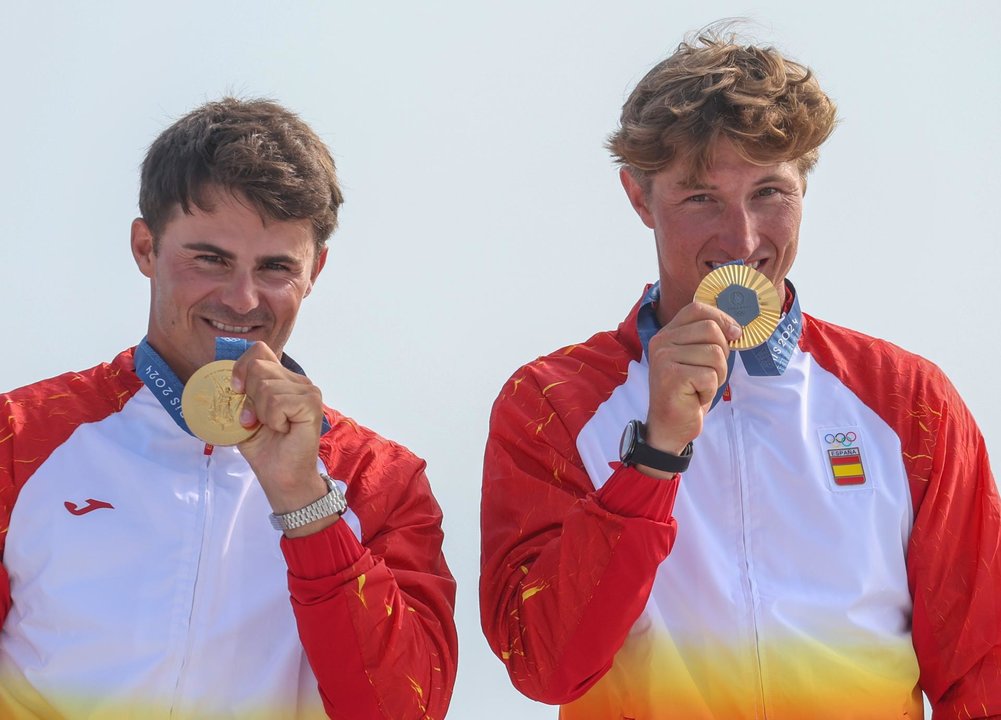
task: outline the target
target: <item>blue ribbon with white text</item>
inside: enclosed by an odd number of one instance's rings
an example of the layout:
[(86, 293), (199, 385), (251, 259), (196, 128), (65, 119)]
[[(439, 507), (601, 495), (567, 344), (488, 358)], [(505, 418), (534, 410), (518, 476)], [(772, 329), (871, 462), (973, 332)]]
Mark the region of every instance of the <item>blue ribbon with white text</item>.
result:
[(134, 361), (136, 373), (182, 430), (193, 436), (184, 419), (181, 404), (182, 393), (184, 385), (159, 354), (152, 347), (145, 336), (137, 346), (134, 355)]

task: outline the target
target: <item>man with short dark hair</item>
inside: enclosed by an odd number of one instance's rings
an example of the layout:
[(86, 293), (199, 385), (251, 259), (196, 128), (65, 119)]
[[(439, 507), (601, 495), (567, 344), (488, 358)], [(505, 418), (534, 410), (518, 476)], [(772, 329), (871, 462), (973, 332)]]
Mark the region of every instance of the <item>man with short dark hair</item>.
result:
[(153, 143), (142, 168), (141, 218), (132, 224), (132, 251), (140, 271), (150, 279), (151, 303), (147, 337), (106, 365), (60, 376), (0, 396), (0, 514), (3, 566), (0, 575), (0, 716), (7, 718), (133, 717), (302, 719), (311, 718), (442, 718), (448, 706), (456, 670), (455, 585), (442, 555), (441, 516), (418, 457), (323, 405), (320, 392), (284, 351), (301, 303), (322, 270), (342, 199), (329, 150), (295, 114), (272, 102), (226, 99), (199, 107), (170, 127)]
[(1001, 505), (980, 432), (953, 387), (936, 366), (889, 343), (826, 323), (800, 311), (800, 296), (787, 278), (796, 255), (807, 174), (835, 123), (835, 108), (810, 71), (770, 48), (745, 45), (723, 32), (711, 31), (679, 48), (643, 78), (623, 106), (620, 129), (609, 140), (627, 197), (657, 243), (659, 283), (649, 287), (621, 326), (529, 363), (512, 375), (493, 407), (483, 478), (481, 614), (485, 635), (518, 689), (531, 698), (560, 705), (563, 720), (685, 718), (918, 718), (925, 692), (939, 717), (1001, 718)]

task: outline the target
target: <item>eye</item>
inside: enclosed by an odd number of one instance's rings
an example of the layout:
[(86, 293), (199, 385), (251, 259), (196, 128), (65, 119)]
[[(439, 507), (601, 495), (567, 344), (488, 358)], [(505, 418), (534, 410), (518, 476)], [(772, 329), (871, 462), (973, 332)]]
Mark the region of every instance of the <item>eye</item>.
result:
[(757, 195), (761, 197), (766, 197), (774, 195), (779, 193), (779, 189), (774, 187), (765, 187), (758, 190)]
[(212, 254), (202, 254), (195, 257), (196, 261), (208, 264), (221, 264), (225, 262), (221, 256)]
[(283, 263), (277, 262), (270, 262), (262, 264), (262, 269), (271, 271), (284, 272), (290, 272), (289, 266)]
[(706, 193), (690, 196), (686, 198), (686, 202), (698, 204), (709, 202), (710, 198)]

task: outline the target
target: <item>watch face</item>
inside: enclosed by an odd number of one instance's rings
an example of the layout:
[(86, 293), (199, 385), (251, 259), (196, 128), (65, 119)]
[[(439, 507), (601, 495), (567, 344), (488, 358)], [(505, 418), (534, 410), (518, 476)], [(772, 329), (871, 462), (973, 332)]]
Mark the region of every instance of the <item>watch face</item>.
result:
[(636, 443), (636, 421), (630, 421), (626, 426), (623, 432), (620, 442), (620, 460), (627, 462), (633, 453)]

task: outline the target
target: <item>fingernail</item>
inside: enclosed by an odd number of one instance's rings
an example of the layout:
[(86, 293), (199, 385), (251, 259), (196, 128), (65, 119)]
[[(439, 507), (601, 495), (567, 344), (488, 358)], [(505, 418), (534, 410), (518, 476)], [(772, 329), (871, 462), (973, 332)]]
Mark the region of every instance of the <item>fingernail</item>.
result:
[(733, 340), (738, 339), (742, 334), (742, 327), (738, 324), (734, 323), (729, 326), (729, 334)]
[(239, 393), (243, 393), (243, 383), (241, 379), (234, 375), (231, 379), (231, 387), (234, 392)]
[(248, 426), (252, 424), (254, 420), (254, 415), (252, 411), (248, 408), (244, 408), (241, 412), (239, 421), (241, 425)]

